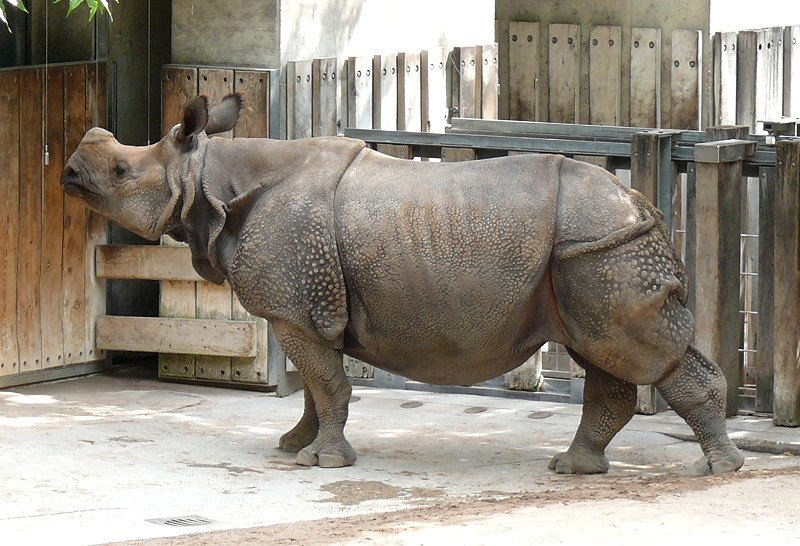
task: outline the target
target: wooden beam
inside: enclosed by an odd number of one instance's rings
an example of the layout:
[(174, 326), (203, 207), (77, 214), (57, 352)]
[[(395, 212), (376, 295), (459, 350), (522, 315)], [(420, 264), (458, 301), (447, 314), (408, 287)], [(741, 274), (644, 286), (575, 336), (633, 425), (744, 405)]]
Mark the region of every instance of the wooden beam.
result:
[(189, 319), (154, 317), (137, 317), (103, 316), (98, 318), (96, 333), (98, 349), (140, 352), (154, 352), (174, 354), (240, 357), (255, 357), (257, 353), (256, 324), (251, 322), (205, 319)]
[(661, 29), (653, 28), (633, 28), (631, 44), (630, 119), (631, 126), (652, 128), (661, 126), (661, 59), (662, 51), (661, 42), (662, 36)]
[[(688, 232), (693, 241), (688, 247), (692, 249), (692, 255), (688, 256), (694, 265), (692, 283), (695, 294), (694, 312), (696, 324), (696, 346), (721, 367), (727, 383), (726, 415), (731, 416), (738, 414), (739, 353), (741, 333), (739, 312), (741, 207), (742, 203), (742, 160), (723, 163), (697, 163), (695, 192), (690, 195), (694, 202), (689, 207), (693, 214), (688, 220)], [(712, 142), (696, 146), (725, 146), (724, 142)]]
[(191, 261), (191, 253), (189, 247), (177, 247), (138, 245), (99, 245), (96, 250), (96, 259), (97, 277), (103, 279), (142, 280), (183, 281), (203, 281), (202, 277), (194, 270)]
[(622, 55), (622, 28), (618, 26), (596, 26), (591, 29), (589, 50), (590, 82), (589, 98), (590, 124), (603, 125), (621, 125), (621, 89)]
[(773, 167), (766, 167), (761, 169), (759, 180), (760, 184), (759, 205), (759, 230), (758, 285), (758, 318), (757, 327), (756, 384), (755, 407), (756, 412), (772, 413), (773, 409), (773, 397), (775, 364), (774, 355), (774, 334), (775, 298), (774, 284), (775, 210), (775, 189), (777, 178), (777, 169)]
[(774, 290), (773, 339), (774, 363), (774, 393), (773, 408), (775, 425), (800, 427), (800, 322), (797, 318), (800, 314), (800, 191), (798, 183), (800, 179), (800, 142), (787, 141), (777, 144), (777, 174), (775, 187), (773, 216), (774, 222), (773, 286)]

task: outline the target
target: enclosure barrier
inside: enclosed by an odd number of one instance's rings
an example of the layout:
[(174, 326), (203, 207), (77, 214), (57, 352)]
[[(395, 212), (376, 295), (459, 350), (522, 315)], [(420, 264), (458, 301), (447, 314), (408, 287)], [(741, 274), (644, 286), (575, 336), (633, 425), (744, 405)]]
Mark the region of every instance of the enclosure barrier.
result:
[[(159, 352), (159, 376), (164, 379), (273, 390), (280, 395), (291, 393), (300, 386), (299, 376), (276, 342), (267, 321), (250, 315), (244, 310), (228, 284), (217, 286), (203, 280), (192, 267), (189, 247), (164, 236), (161, 246), (105, 245), (97, 247), (96, 258), (97, 278), (125, 280), (155, 280), (160, 282), (160, 317), (101, 317), (97, 323), (98, 346), (107, 350)], [(269, 70), (169, 65), (162, 68), (162, 133), (166, 134), (173, 125), (181, 121), (183, 104), (196, 94), (206, 94), (213, 105), (230, 92), (243, 93), (246, 106), (235, 129), (227, 137), (266, 137), (279, 133), (278, 71)]]
[[(705, 132), (552, 124), (532, 122), (454, 119), (448, 134), (437, 134), (348, 129), (345, 136), (363, 139), (377, 150), (388, 145), (403, 157), (446, 158), (449, 149), (462, 149), (462, 155), (477, 159), (532, 152), (596, 157), (610, 170), (626, 169), (632, 171), (631, 185), (663, 210), (668, 227), (676, 236), (681, 208), (674, 207), (677, 191), (676, 174), (687, 173), (686, 236), (679, 249), (686, 263), (691, 287), (690, 307), (697, 318), (697, 346), (720, 364), (728, 383), (727, 414), (736, 415), (742, 402), (761, 411), (773, 413), (776, 424), (800, 427), (800, 330), (797, 319), (800, 308), (800, 198), (798, 194), (800, 145), (795, 126), (781, 128), (793, 136), (751, 136), (744, 127), (714, 127)], [(762, 244), (759, 259), (764, 265), (759, 280), (762, 319), (758, 324), (758, 338), (772, 342), (760, 352), (753, 401), (740, 394), (740, 361), (737, 351), (742, 333), (739, 320), (739, 241), (743, 176), (758, 176), (761, 183), (761, 228), (773, 244)], [(653, 389), (639, 389), (639, 408), (646, 413), (656, 411), (660, 403)]]
[(71, 376), (104, 368), (105, 353), (95, 344), (95, 325), (97, 318), (105, 312), (105, 283), (94, 276), (94, 248), (107, 240), (108, 222), (85, 207), (79, 200), (65, 196), (60, 184), (63, 166), (89, 128), (106, 125), (106, 64), (102, 62), (61, 64), (0, 70), (0, 133), (2, 140), (0, 151), (0, 231), (0, 387)]

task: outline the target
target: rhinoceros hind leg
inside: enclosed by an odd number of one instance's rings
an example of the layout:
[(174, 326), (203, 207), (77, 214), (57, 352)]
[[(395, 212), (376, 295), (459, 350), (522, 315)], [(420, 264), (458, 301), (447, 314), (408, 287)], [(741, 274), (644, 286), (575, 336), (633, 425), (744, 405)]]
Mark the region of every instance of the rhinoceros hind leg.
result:
[(716, 474), (736, 471), (743, 465), (744, 459), (741, 453), (727, 435), (725, 417), (726, 392), (726, 381), (719, 367), (693, 346), (689, 346), (683, 359), (667, 376), (656, 383), (656, 387), (677, 414), (681, 416), (693, 430), (705, 455), (694, 464), (692, 473), (696, 475)]
[(339, 467), (352, 465), (356, 459), (356, 453), (344, 436), (343, 430), (348, 416), (348, 406), (352, 389), (344, 372), (341, 353), (323, 345), (287, 326), (275, 323), (275, 332), (285, 353), (294, 363), (300, 372), (316, 413), (318, 430), (311, 442), (304, 446), (299, 445), (308, 441), (313, 430), (313, 421), (310, 417), (308, 398), (304, 416), (295, 428), (282, 438), (280, 447), (289, 452), (294, 446), (298, 448), (296, 463), (304, 466)]
[(303, 415), (300, 420), (294, 428), (283, 435), (280, 439), (278, 448), (289, 453), (297, 453), (302, 449), (308, 446), (314, 441), (317, 436), (319, 428), (319, 421), (312, 395), (308, 387), (304, 385), (305, 407)]
[(613, 376), (593, 365), (572, 351), (569, 352), (572, 356), (586, 371), (582, 417), (575, 438), (567, 451), (557, 455), (550, 461), (549, 468), (559, 473), (570, 474), (587, 474), (606, 473), (610, 467), (604, 453), (605, 449), (612, 439), (630, 420), (635, 412), (636, 402), (636, 386)]

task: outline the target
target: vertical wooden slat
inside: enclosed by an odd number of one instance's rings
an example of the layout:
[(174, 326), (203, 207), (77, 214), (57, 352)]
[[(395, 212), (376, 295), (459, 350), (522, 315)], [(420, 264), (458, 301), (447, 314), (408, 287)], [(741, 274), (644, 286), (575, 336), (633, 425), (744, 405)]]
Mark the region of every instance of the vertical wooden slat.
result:
[(672, 32), (671, 102), (671, 115), (670, 126), (675, 129), (696, 130), (700, 128), (701, 88), (702, 40), (701, 31), (679, 29)]
[(348, 127), (371, 129), (372, 125), (373, 110), (372, 101), (372, 57), (363, 56), (361, 57), (349, 57), (347, 63), (347, 89)]
[(412, 131), (417, 132), (422, 131), (421, 102), (420, 98), (421, 84), (421, 61), (419, 52), (402, 52), (397, 54), (397, 67), (398, 71), (397, 90), (398, 130)]
[(184, 103), (197, 94), (197, 68), (164, 66), (162, 70), (162, 134), (166, 134), (174, 125), (181, 122)]
[(457, 47), (454, 52), (454, 66), (457, 85), (454, 85), (452, 91), (454, 95), (453, 104), (458, 107), (458, 117), (465, 118), (479, 118), (481, 110), (482, 79), (481, 81), (480, 47)]
[(397, 70), (398, 66), (396, 54), (374, 55), (373, 62), (373, 128), (385, 130), (396, 130), (398, 119), (398, 82)]
[[(164, 67), (162, 74), (162, 130), (165, 134), (174, 124), (180, 122), (183, 106), (186, 101), (198, 93), (197, 68)], [(195, 318), (195, 283), (188, 281), (161, 281), (160, 286), (159, 314), (164, 317)], [(159, 374), (165, 376), (191, 378), (195, 377), (195, 357), (191, 355), (159, 354)], [(160, 242), (163, 246), (183, 246), (165, 235)]]
[(311, 138), (312, 134), (312, 86), (311, 81), (312, 61), (308, 60), (287, 62), (287, 139)]
[[(81, 201), (67, 195), (64, 200), (64, 213), (62, 280), (63, 286), (62, 311), (64, 334), (63, 360), (65, 364), (82, 362), (87, 340), (86, 295), (87, 276), (85, 258), (89, 211)], [(86, 65), (73, 65), (65, 68), (64, 79), (64, 129), (65, 157), (69, 158), (78, 146), (86, 130)]]
[(64, 193), (60, 186), (60, 179), (64, 164), (64, 72), (62, 67), (51, 67), (44, 73), (47, 81), (46, 105), (45, 103), (47, 159), (44, 168), (43, 186), (42, 245), (40, 288), (41, 298), (42, 342), (42, 367), (47, 368), (63, 365), (64, 331), (62, 324), (62, 260), (64, 225)]
[[(236, 295), (233, 294), (231, 317), (233, 320), (248, 321), (255, 321), (257, 325), (257, 355), (252, 358), (230, 358), (231, 365), (230, 379), (235, 382), (241, 382), (267, 384), (269, 379), (268, 374), (268, 362), (271, 356), (268, 345), (268, 335), (269, 325), (265, 319), (250, 315), (241, 305)], [(217, 379), (227, 379), (221, 376)]]
[(741, 338), (739, 305), (740, 273), (740, 242), (742, 190), (742, 161), (727, 163), (698, 163), (693, 207), (694, 217), (691, 221), (693, 229), (689, 236), (694, 239), (692, 260), (694, 265), (692, 284), (695, 292), (696, 346), (721, 367), (727, 383), (727, 400), (726, 415), (731, 416), (738, 412), (739, 365), (739, 350)]
[[(198, 71), (198, 93), (205, 95), (209, 98), (209, 106), (212, 107), (220, 102), (223, 97), (233, 92), (234, 86), (234, 70), (200, 68)], [(229, 138), (233, 138), (233, 132), (229, 131), (214, 136)]]
[(784, 91), (783, 76), (784, 61), (783, 56), (783, 28), (777, 27), (758, 31), (757, 44), (756, 103), (756, 130), (759, 134), (764, 131), (762, 121), (771, 121), (781, 119), (783, 111), (783, 95)]
[(760, 171), (759, 216), (758, 303), (758, 319), (757, 328), (758, 350), (756, 357), (756, 388), (755, 411), (770, 413), (773, 409), (773, 397), (775, 362), (774, 343), (775, 291), (774, 281), (775, 233), (775, 189), (778, 174), (776, 167), (764, 167)]
[[(106, 313), (106, 281), (97, 278), (95, 271), (95, 251), (97, 246), (108, 242), (108, 221), (99, 214), (89, 211), (87, 219), (86, 242), (84, 257), (85, 280), (86, 338), (85, 351), (78, 356), (83, 362), (105, 358), (105, 351), (96, 349), (95, 336), (96, 319)], [(106, 89), (107, 67), (106, 63), (92, 63), (87, 65), (86, 80), (86, 127), (107, 127), (107, 93)]]
[(775, 312), (773, 322), (774, 372), (774, 393), (773, 408), (775, 425), (800, 427), (800, 320), (800, 239), (800, 142), (778, 142), (777, 149), (777, 174), (774, 199), (774, 230), (773, 279)]
[(737, 70), (736, 87), (737, 91), (736, 102), (736, 124), (748, 126), (753, 133), (756, 128), (756, 96), (757, 56), (758, 34), (753, 31), (742, 31), (737, 34)]
[(621, 121), (622, 28), (615, 26), (594, 26), (590, 34), (590, 56), (589, 63), (590, 83), (589, 90), (590, 100), (589, 107), (591, 124), (606, 125), (619, 125)]
[(17, 373), (19, 369), (19, 354), (17, 340), (17, 286), (18, 232), (20, 208), (19, 170), (20, 132), (20, 76), (18, 71), (0, 72), (0, 87), (3, 91), (0, 95), (0, 142), (4, 143), (0, 149), (0, 194), (2, 198), (0, 202), (0, 377)]
[(800, 24), (795, 26), (787, 27), (784, 31), (784, 78), (783, 101), (783, 115), (787, 117), (796, 118), (800, 118)]
[[(247, 113), (249, 119), (239, 121), (234, 131), (235, 137), (248, 138), (264, 138), (268, 136), (269, 128), (268, 122), (269, 116), (269, 75), (263, 72), (243, 71), (236, 70), (234, 77), (234, 87), (236, 91), (244, 93), (246, 102), (251, 97), (258, 97), (249, 101), (251, 107)], [(238, 382), (261, 383), (267, 383), (267, 364), (269, 355), (267, 344), (267, 321), (249, 314), (242, 306), (236, 294), (232, 292), (230, 317), (234, 320), (249, 321), (257, 321), (257, 355), (253, 358), (231, 358), (230, 370), (230, 380)]]
[(438, 133), (443, 133), (448, 120), (446, 85), (446, 60), (444, 48), (432, 48), (421, 53), (422, 75), (422, 93), (421, 98), (423, 131)]
[(509, 27), (509, 64), (510, 68), (509, 93), (509, 115), (511, 120), (534, 121), (539, 120), (539, 91), (538, 87), (540, 27), (539, 23), (519, 22), (510, 22)]
[(714, 54), (714, 119), (716, 125), (732, 125), (736, 123), (737, 75), (737, 33), (733, 32), (715, 33), (713, 42)]
[(549, 121), (559, 123), (577, 123), (579, 119), (579, 106), (580, 84), (579, 78), (580, 62), (580, 25), (552, 24), (549, 27)]
[(20, 89), (26, 90), (20, 94), (20, 206), (18, 244), (17, 299), (18, 338), (20, 358), (20, 371), (25, 372), (41, 369), (41, 326), (40, 281), (42, 220), (42, 165), (43, 161), (42, 130), (42, 102), (43, 72), (40, 68), (21, 70)]
[(481, 102), (481, 118), (486, 119), (498, 119), (498, 45), (494, 43), (489, 45), (484, 45), (481, 49), (482, 61), (481, 79), (482, 83)]
[(312, 136), (335, 136), (337, 132), (337, 101), (336, 97), (337, 85), (337, 68), (338, 62), (336, 58), (313, 59), (312, 66)]
[(245, 108), (241, 115), (233, 132), (235, 137), (269, 137), (270, 99), (270, 79), (268, 73), (261, 71), (236, 70), (234, 74), (234, 90), (244, 96)]
[(654, 128), (660, 127), (661, 97), (661, 29), (649, 28), (633, 28), (632, 32), (631, 51), (630, 118), (631, 126)]
[[(226, 320), (231, 318), (232, 308), (232, 292), (228, 284), (218, 285), (206, 282), (196, 282), (195, 317), (201, 319), (219, 319)], [(212, 104), (216, 104), (226, 95), (233, 91), (233, 70), (199, 68), (198, 73), (198, 92), (209, 97)], [(227, 357), (196, 355), (196, 377), (204, 379), (219, 381), (229, 381), (231, 374), (231, 359)], [(225, 133), (219, 136), (228, 137), (233, 133)]]

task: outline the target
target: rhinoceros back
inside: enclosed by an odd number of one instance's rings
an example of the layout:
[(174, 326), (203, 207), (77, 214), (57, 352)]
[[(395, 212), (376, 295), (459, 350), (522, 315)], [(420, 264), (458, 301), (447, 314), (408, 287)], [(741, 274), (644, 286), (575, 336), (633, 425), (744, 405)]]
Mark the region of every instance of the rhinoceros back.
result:
[(543, 343), (535, 294), (544, 277), (554, 240), (561, 157), (532, 155), (463, 163), (427, 163), (393, 159), (367, 150), (350, 167), (336, 190), (335, 217), (340, 259), (347, 287), (349, 320), (344, 350), (366, 361), (409, 377), (433, 382), (462, 384), (491, 378), (520, 364)]

